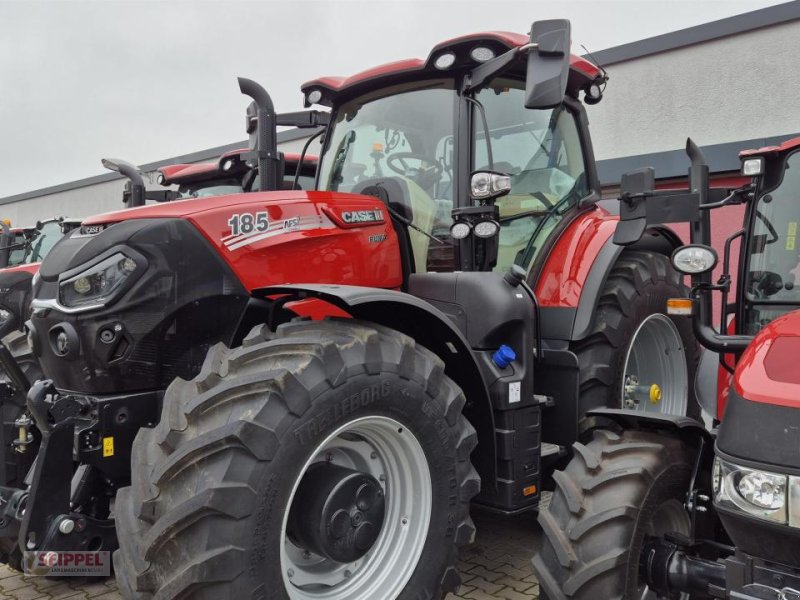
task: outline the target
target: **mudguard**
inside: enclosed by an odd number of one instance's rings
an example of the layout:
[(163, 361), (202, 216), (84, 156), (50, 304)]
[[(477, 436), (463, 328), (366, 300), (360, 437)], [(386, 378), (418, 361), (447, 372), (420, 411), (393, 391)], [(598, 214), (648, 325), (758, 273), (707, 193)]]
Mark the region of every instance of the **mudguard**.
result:
[(495, 421), (488, 389), (482, 377), (480, 368), (466, 339), (445, 314), (426, 301), (406, 293), (379, 288), (342, 285), (310, 284), (293, 284), (266, 287), (253, 290), (252, 295), (262, 297), (288, 294), (299, 299), (317, 299), (329, 303), (357, 319), (384, 325), (408, 335), (440, 357), (445, 362), (447, 375), (461, 387), (467, 399), (464, 414), (477, 431), (480, 450), (474, 454), (473, 461), (484, 485), (488, 482), (496, 483), (496, 458)]

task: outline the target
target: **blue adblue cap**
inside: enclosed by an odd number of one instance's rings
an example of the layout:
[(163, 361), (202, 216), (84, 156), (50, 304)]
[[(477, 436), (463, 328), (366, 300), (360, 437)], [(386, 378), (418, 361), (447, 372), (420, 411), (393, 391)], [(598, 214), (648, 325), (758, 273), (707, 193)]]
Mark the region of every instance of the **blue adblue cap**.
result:
[(516, 359), (516, 354), (513, 349), (506, 345), (501, 345), (497, 351), (493, 354), (492, 359), (496, 366), (502, 369), (507, 367), (512, 362)]

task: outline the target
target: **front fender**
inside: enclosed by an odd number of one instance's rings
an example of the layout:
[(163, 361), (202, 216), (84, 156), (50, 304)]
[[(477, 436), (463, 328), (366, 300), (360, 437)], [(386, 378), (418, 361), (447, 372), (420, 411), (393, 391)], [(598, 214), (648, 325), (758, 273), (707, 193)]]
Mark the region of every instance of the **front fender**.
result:
[(495, 421), (488, 389), (482, 377), (479, 365), (466, 339), (445, 314), (428, 302), (406, 293), (378, 288), (343, 285), (309, 284), (293, 284), (267, 287), (253, 290), (253, 296), (262, 297), (287, 294), (302, 299), (312, 298), (324, 301), (346, 312), (354, 318), (386, 326), (405, 334), (439, 356), (445, 364), (445, 372), (464, 391), (467, 401), (463, 414), (477, 430), (479, 449), (472, 458), (484, 484), (496, 485), (496, 456)]

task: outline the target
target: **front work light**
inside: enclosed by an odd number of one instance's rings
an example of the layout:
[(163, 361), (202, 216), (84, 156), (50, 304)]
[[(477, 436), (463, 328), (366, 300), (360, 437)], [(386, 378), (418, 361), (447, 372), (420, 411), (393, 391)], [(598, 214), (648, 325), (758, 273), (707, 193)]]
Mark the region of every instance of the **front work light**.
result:
[(482, 220), (484, 221), (479, 221), (474, 225), (473, 232), (476, 237), (483, 238), (488, 238), (492, 237), (498, 233), (500, 228), (499, 223), (493, 220)]
[(451, 227), (450, 232), (453, 239), (459, 240), (464, 239), (470, 235), (471, 229), (470, 224), (464, 221), (456, 221)]
[(710, 271), (716, 266), (718, 258), (716, 251), (710, 247), (702, 245), (688, 245), (677, 248), (673, 253), (671, 259), (672, 264), (675, 269), (683, 274), (692, 275), (700, 274)]
[(435, 59), (434, 64), (435, 68), (441, 70), (445, 70), (453, 66), (455, 62), (456, 58), (455, 54), (451, 52), (447, 52), (440, 55)]
[(479, 46), (472, 49), (470, 53), (471, 58), (477, 62), (483, 63), (488, 61), (495, 57), (495, 52), (490, 48), (482, 46)]
[(318, 104), (322, 99), (322, 91), (318, 89), (314, 89), (309, 91), (306, 97), (306, 100), (309, 105)]
[(764, 157), (756, 157), (752, 158), (747, 158), (742, 161), (742, 175), (750, 177), (762, 175), (764, 171), (764, 167), (765, 161)]

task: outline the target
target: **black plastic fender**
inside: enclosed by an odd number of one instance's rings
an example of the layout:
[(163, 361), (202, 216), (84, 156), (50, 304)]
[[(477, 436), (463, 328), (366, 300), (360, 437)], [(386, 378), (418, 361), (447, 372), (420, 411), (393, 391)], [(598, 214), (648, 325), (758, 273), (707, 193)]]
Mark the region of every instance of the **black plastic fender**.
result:
[(669, 257), (676, 248), (682, 245), (682, 240), (670, 229), (661, 225), (647, 228), (639, 241), (629, 246), (616, 245), (613, 241), (613, 236), (608, 239), (596, 257), (588, 276), (585, 282), (576, 312), (569, 340), (581, 340), (589, 333), (600, 293), (615, 263), (625, 249), (656, 252)]
[(497, 476), (495, 426), (490, 396), (477, 361), (466, 339), (445, 314), (428, 302), (406, 293), (378, 288), (343, 285), (309, 284), (293, 284), (260, 288), (252, 291), (253, 296), (260, 297), (289, 294), (299, 299), (316, 298), (338, 307), (357, 319), (372, 322), (389, 327), (409, 336), (439, 356), (445, 364), (445, 372), (463, 391), (468, 400), (463, 413), (477, 431), (479, 446), (473, 457), (473, 462), (481, 477), (482, 485), (495, 485)]
[(647, 413), (635, 410), (606, 408), (599, 408), (588, 411), (582, 425), (582, 430), (585, 432), (591, 429), (612, 426), (624, 429), (663, 430), (669, 430), (679, 435), (688, 443), (697, 444), (702, 439), (706, 442), (705, 447), (713, 451), (714, 443), (714, 437), (701, 422), (693, 418), (685, 416), (659, 413)]

